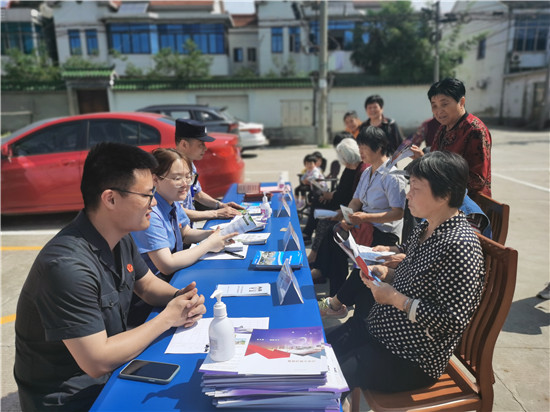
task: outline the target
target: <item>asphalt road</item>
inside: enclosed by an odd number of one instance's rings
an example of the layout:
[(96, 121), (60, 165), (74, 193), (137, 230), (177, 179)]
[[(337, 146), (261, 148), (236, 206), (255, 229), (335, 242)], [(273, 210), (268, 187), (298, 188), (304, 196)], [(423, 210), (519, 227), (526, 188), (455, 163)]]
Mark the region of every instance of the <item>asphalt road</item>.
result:
[[(550, 133), (492, 128), (493, 145), (492, 153), (493, 198), (512, 207), (507, 245), (519, 251), (518, 275), (513, 304), (496, 346), (493, 362), (495, 377), (495, 392), (494, 411), (549, 411), (550, 379), (550, 341), (549, 336), (550, 314), (550, 302), (537, 298), (536, 294), (550, 281), (549, 269), (550, 155)], [(16, 386), (12, 374), (14, 355), (14, 320), (18, 296), (29, 269), (40, 248), (64, 225), (74, 217), (74, 213), (37, 216), (7, 217), (2, 219), (1, 236), (1, 309), (2, 372), (1, 411), (19, 411)], [(319, 149), (330, 163), (336, 157), (333, 148), (318, 149), (313, 146), (291, 146), (245, 152), (246, 181), (276, 181), (281, 171), (286, 171), (293, 186), (297, 184), (297, 175), (303, 167), (302, 162), (304, 155)], [(362, 410), (369, 410), (363, 402)], [(324, 292), (321, 286), (318, 293)]]

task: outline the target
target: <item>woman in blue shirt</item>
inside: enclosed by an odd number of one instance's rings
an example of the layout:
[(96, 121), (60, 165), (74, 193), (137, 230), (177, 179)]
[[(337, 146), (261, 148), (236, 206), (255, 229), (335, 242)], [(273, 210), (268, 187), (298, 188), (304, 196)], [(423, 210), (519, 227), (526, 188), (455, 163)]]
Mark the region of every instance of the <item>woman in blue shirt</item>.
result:
[[(181, 203), (188, 195), (188, 190), (194, 179), (189, 163), (174, 149), (159, 148), (152, 152), (158, 163), (158, 167), (153, 170), (153, 180), (156, 187), (155, 199), (156, 203), (150, 216), (150, 225), (146, 230), (131, 233), (145, 261), (154, 273), (163, 277), (167, 280), (175, 271), (191, 265), (207, 252), (217, 252), (223, 249), (227, 241), (237, 233), (223, 236), (218, 231), (195, 229), (189, 226), (190, 221), (183, 209)], [(194, 248), (184, 249), (184, 244), (198, 243)]]

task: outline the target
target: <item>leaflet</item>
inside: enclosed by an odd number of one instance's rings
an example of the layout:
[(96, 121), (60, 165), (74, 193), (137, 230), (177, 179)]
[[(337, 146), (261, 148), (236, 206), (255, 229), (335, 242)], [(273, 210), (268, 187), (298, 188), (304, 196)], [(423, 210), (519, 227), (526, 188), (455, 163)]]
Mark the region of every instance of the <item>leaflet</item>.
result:
[(223, 297), (236, 296), (269, 296), (271, 293), (271, 285), (268, 283), (261, 283), (257, 284), (219, 284), (216, 289), (222, 291)]

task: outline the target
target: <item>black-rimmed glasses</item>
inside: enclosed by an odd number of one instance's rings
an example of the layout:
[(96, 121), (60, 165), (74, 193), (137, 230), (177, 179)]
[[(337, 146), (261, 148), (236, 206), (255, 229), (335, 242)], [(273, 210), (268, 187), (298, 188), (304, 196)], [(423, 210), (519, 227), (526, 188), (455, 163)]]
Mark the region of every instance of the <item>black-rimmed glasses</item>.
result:
[(123, 189), (112, 187), (114, 188), (109, 188), (110, 190), (114, 190), (119, 192), (133, 194), (138, 195), (149, 198), (148, 207), (151, 205), (153, 198), (156, 192), (156, 187), (153, 187), (152, 192), (151, 194), (147, 194), (136, 192), (130, 191)]

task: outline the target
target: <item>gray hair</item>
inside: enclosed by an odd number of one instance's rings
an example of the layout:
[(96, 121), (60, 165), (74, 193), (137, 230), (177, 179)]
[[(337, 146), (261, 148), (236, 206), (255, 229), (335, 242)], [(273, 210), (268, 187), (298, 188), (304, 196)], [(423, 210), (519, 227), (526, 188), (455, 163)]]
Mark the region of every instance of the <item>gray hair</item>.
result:
[(345, 138), (337, 145), (336, 150), (339, 161), (344, 164), (354, 165), (361, 162), (361, 158), (358, 145), (355, 139), (351, 138)]

